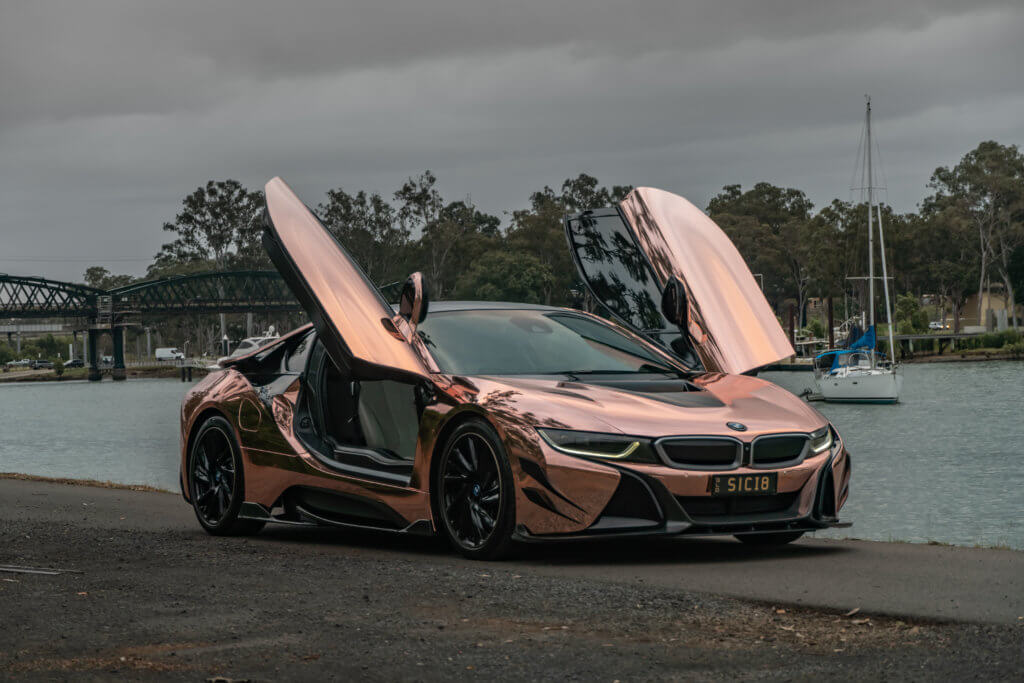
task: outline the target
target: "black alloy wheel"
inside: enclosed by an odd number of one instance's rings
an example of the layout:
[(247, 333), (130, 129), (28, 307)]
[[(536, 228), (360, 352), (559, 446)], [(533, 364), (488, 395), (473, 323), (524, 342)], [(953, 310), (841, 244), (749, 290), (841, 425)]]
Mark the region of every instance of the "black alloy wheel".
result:
[(239, 448), (230, 424), (223, 417), (213, 416), (204, 422), (193, 439), (189, 460), (188, 478), (190, 498), (198, 520), (205, 530), (212, 535), (246, 535), (258, 532), (264, 525), (262, 521), (238, 519), (238, 515), (244, 498), (244, 477)]
[(490, 426), (481, 420), (472, 420), (460, 425), (450, 437), (441, 456), (435, 483), (436, 505), (442, 527), (451, 544), (464, 555), (473, 559), (494, 559), (503, 555), (510, 549), (512, 528), (515, 519), (511, 469), (500, 441)]

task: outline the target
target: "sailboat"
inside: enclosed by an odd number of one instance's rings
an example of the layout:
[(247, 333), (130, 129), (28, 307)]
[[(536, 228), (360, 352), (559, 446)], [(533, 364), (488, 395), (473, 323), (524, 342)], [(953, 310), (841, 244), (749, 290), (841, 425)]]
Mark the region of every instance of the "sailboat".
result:
[[(868, 254), (869, 324), (866, 331), (858, 335), (851, 334), (844, 348), (831, 349), (817, 356), (814, 361), (814, 376), (820, 394), (825, 401), (860, 403), (897, 403), (902, 390), (903, 378), (902, 368), (895, 361), (895, 349), (881, 211), (875, 202), (872, 161), (871, 118), (871, 100), (866, 98), (866, 184), (868, 211)], [(877, 225), (889, 347), (889, 355), (877, 351), (875, 315), (874, 234)]]

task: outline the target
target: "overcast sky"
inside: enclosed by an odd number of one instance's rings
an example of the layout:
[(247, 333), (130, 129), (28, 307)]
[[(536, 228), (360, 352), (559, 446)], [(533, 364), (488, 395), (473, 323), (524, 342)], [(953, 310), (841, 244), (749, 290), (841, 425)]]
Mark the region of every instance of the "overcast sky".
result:
[(724, 184), (766, 182), (803, 189), (819, 207), (835, 197), (847, 199), (862, 123), (864, 93), (871, 93), (890, 202), (899, 210), (914, 210), (935, 167), (954, 163), (982, 140), (1024, 144), (1024, 2), (979, 0), (662, 2), (424, 0), (319, 2), (65, 2), (0, 0), (0, 271), (78, 280), (88, 264), (139, 275), (168, 236), (159, 228), (178, 212), (181, 198), (208, 179), (235, 178), (254, 188), (280, 174), (312, 205), (332, 186), (391, 193), (405, 177), (430, 168), (447, 198), (469, 198), (495, 214), (525, 206), (530, 192), (585, 171), (607, 184), (651, 185), (683, 194), (702, 207)]

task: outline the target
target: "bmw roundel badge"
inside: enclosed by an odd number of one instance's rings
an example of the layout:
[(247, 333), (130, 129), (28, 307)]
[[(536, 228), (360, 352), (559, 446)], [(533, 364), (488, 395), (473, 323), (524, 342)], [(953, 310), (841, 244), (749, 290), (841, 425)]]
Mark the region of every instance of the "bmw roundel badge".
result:
[(747, 430), (747, 426), (742, 423), (736, 422), (727, 422), (727, 427), (735, 431), (743, 432)]

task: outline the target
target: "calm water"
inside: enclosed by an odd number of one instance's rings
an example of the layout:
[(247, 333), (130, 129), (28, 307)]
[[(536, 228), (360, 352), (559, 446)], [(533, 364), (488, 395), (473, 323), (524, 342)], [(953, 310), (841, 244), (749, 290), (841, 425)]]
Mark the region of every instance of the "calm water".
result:
[[(816, 404), (840, 429), (855, 460), (851, 497), (842, 515), (856, 523), (841, 535), (879, 540), (932, 541), (969, 545), (1005, 545), (1024, 550), (1024, 363), (995, 362), (907, 365), (903, 402), (895, 406)], [(119, 384), (77, 382), (0, 385), (0, 471), (145, 484), (177, 491), (178, 405), (189, 385), (173, 380), (131, 380)], [(767, 373), (763, 376), (797, 393), (812, 382), (810, 373)]]

